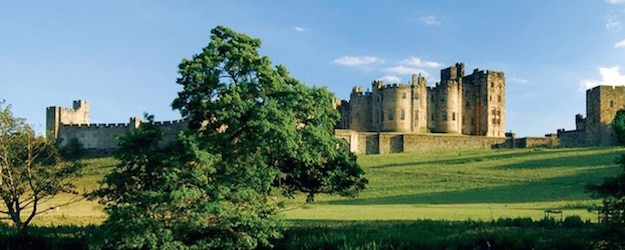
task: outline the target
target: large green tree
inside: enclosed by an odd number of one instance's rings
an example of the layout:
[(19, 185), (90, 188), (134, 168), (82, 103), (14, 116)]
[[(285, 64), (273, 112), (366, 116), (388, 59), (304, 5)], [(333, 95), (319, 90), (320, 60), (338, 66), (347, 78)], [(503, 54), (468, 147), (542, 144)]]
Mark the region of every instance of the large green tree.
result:
[(70, 199), (55, 205), (55, 207), (41, 207), (43, 203), (53, 198), (58, 194), (63, 193), (77, 194), (73, 182), (79, 177), (83, 165), (78, 161), (67, 162), (62, 160), (54, 141), (48, 140), (42, 136), (36, 134), (23, 118), (14, 117), (9, 106), (0, 101), (0, 197), (3, 203), (0, 207), (0, 214), (6, 215), (12, 222), (15, 228), (24, 233), (32, 220), (36, 215), (47, 212), (56, 207), (69, 204), (81, 198), (76, 194), (75, 199)]
[(345, 144), (333, 135), (333, 127), (338, 118), (338, 112), (332, 108), (332, 94), (324, 88), (310, 88), (290, 76), (284, 66), (273, 67), (269, 59), (258, 54), (261, 41), (219, 26), (212, 30), (211, 42), (200, 53), (182, 61), (179, 67), (180, 76), (177, 81), (183, 88), (172, 104), (189, 121), (189, 129), (168, 144), (162, 141), (162, 133), (148, 122), (144, 124), (130, 136), (121, 139), (118, 157), (120, 161), (114, 172), (107, 176), (101, 189), (94, 193), (106, 207), (109, 217), (103, 227), (105, 237), (98, 242), (100, 247), (140, 248), (251, 248), (270, 245), (271, 239), (279, 237), (282, 227), (277, 214), (276, 187), (290, 198), (298, 192), (305, 192), (311, 203), (316, 193), (335, 193), (351, 197), (363, 189), (367, 181), (353, 154), (349, 152)]

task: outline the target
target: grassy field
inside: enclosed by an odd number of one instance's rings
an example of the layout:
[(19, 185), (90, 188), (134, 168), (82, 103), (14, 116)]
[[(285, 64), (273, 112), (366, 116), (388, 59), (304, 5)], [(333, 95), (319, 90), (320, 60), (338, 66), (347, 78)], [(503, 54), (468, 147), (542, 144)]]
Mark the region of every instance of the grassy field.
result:
[(564, 216), (579, 215), (585, 219), (596, 219), (596, 216), (587, 211), (587, 207), (595, 203), (584, 190), (587, 184), (600, 182), (604, 177), (613, 175), (620, 170), (614, 163), (616, 157), (625, 152), (624, 148), (576, 148), (574, 149), (529, 149), (426, 153), (418, 154), (413, 153), (385, 155), (371, 155), (359, 157), (359, 161), (364, 168), (370, 182), (367, 190), (355, 199), (325, 196), (319, 197), (316, 205), (305, 205), (302, 198), (289, 204), (290, 208), (284, 212), (285, 217), (290, 219), (311, 220), (327, 219), (338, 220), (404, 220), (427, 219), (463, 220), (469, 219), (480, 220), (490, 220), (505, 217), (531, 217), (535, 219), (543, 218), (545, 210), (550, 209), (562, 210)]
[[(317, 202), (311, 205), (305, 204), (303, 196), (286, 201), (287, 207), (281, 212), (285, 218), (292, 220), (410, 220), (422, 219), (447, 220), (493, 220), (499, 218), (530, 217), (536, 219), (542, 218), (546, 209), (562, 210), (564, 216), (579, 215), (585, 219), (597, 219), (585, 208), (595, 203), (583, 189), (587, 184), (600, 182), (604, 177), (613, 175), (619, 171), (613, 160), (625, 152), (624, 148), (578, 148), (574, 149), (525, 149), (402, 154), (360, 156), (359, 161), (365, 170), (369, 181), (368, 188), (355, 199), (322, 195), (317, 197)], [(34, 224), (49, 226), (53, 225), (72, 224), (76, 225), (97, 224), (105, 218), (101, 207), (97, 202), (83, 200), (69, 206), (54, 210), (35, 219)], [(99, 180), (116, 164), (113, 158), (86, 159), (87, 166), (84, 177), (77, 184), (83, 192), (97, 187)], [(52, 206), (66, 202), (70, 197), (62, 195), (43, 207)]]

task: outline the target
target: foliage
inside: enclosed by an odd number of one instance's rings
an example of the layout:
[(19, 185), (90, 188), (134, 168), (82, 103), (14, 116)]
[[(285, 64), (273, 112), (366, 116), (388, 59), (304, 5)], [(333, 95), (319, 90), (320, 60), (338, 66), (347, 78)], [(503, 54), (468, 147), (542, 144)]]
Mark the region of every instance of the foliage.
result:
[[(326, 88), (309, 88), (289, 75), (286, 67), (280, 66), (273, 68), (268, 57), (258, 55), (260, 41), (221, 26), (212, 30), (212, 41), (201, 53), (188, 60), (184, 60), (179, 66), (181, 76), (177, 82), (184, 87), (172, 105), (188, 118), (192, 129), (200, 129), (199, 137), (203, 147), (222, 156), (222, 160), (233, 166), (243, 166), (252, 159), (259, 169), (276, 169), (275, 176), (271, 176), (274, 185), (280, 187), (288, 197), (300, 191), (308, 194), (309, 201), (313, 201), (315, 193), (335, 193), (351, 196), (362, 190), (367, 182), (363, 171), (356, 162), (356, 158), (339, 139), (333, 136), (333, 128), (340, 115), (332, 106), (333, 96)], [(266, 185), (258, 182), (259, 191), (267, 193), (272, 188)], [(242, 178), (236, 172), (232, 177)]]
[(617, 139), (620, 145), (625, 145), (625, 110), (623, 109), (619, 109), (621, 110), (618, 110), (612, 122), (612, 127), (614, 131), (617, 136)]
[(603, 227), (601, 241), (600, 243), (603, 248), (608, 249), (625, 249), (625, 153), (617, 161), (620, 165), (623, 171), (615, 176), (606, 178), (602, 183), (589, 186), (589, 190), (592, 191), (594, 196), (603, 199), (601, 206), (597, 207), (596, 209), (600, 216)]
[(222, 174), (228, 170), (218, 156), (200, 149), (193, 135), (180, 134), (174, 143), (163, 145), (161, 131), (152, 124), (152, 118), (148, 117), (149, 122), (143, 124), (131, 135), (120, 139), (120, 146), (117, 157), (120, 161), (112, 173), (105, 177), (104, 186), (92, 194), (100, 198), (109, 216), (102, 226), (102, 238), (94, 240), (96, 248), (147, 248), (151, 249), (220, 248), (253, 248), (259, 245), (269, 245), (269, 239), (279, 237), (280, 223), (274, 213), (275, 207), (267, 196), (260, 194), (251, 186), (242, 185)]
[[(58, 194), (63, 193), (77, 194), (73, 183), (79, 176), (83, 165), (79, 162), (63, 162), (54, 142), (37, 135), (24, 119), (14, 117), (10, 109), (10, 105), (3, 107), (0, 102), (0, 196), (4, 204), (0, 213), (6, 215), (13, 223), (14, 227), (21, 232), (25, 232), (33, 218), (37, 215), (48, 211), (53, 208), (42, 209), (39, 205), (51, 199)], [(64, 206), (74, 201), (70, 200)]]
[(113, 172), (106, 176), (103, 187), (93, 193), (92, 197), (99, 197), (109, 216), (103, 225), (105, 237), (96, 242), (95, 246), (109, 248), (161, 248), (170, 249), (193, 248), (254, 248), (260, 246), (270, 246), (270, 240), (280, 237), (281, 224), (276, 215), (277, 201), (272, 195), (275, 186), (283, 188), (285, 194), (291, 195), (298, 191), (307, 192), (311, 202), (315, 193), (337, 193), (351, 197), (365, 186), (364, 173), (346, 146), (333, 136), (333, 128), (339, 114), (332, 108), (332, 94), (323, 88), (309, 88), (288, 75), (286, 68), (279, 66), (273, 69), (270, 60), (257, 54), (261, 41), (219, 26), (212, 30), (211, 42), (201, 53), (183, 61), (179, 66), (180, 77), (177, 82), (184, 87), (172, 105), (189, 121), (189, 130), (182, 133), (171, 143), (163, 143), (161, 133), (153, 124), (153, 116), (131, 135), (120, 140), (118, 158), (120, 162)]
[(83, 145), (78, 138), (74, 137), (72, 137), (60, 150), (61, 155), (66, 159), (79, 159), (84, 154), (84, 150), (85, 150)]

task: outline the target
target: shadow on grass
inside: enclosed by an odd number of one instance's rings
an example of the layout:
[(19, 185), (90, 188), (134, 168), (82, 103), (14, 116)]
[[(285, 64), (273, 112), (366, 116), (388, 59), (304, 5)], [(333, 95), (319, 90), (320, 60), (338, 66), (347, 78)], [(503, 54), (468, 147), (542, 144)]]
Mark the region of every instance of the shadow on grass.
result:
[(586, 154), (574, 156), (564, 157), (561, 156), (543, 159), (529, 160), (495, 167), (494, 169), (507, 170), (541, 169), (569, 167), (590, 166), (603, 166), (616, 164), (615, 162), (617, 158), (621, 153), (612, 151), (599, 154)]
[(521, 157), (547, 155), (553, 155), (553, 159), (561, 158), (562, 152), (571, 153), (579, 152), (577, 153), (597, 151), (597, 148), (576, 148), (572, 149), (567, 149), (566, 151), (560, 150), (556, 151), (547, 149), (537, 149), (520, 151), (518, 150), (512, 150), (505, 152), (497, 152), (486, 155), (482, 154), (478, 155), (468, 155), (464, 156), (460, 155), (456, 157), (437, 160), (419, 161), (399, 163), (376, 165), (371, 166), (372, 169), (380, 169), (397, 167), (431, 165), (435, 164), (438, 165), (450, 165), (465, 164), (475, 162), (492, 161), (507, 160)]
[(516, 184), (486, 188), (471, 189), (420, 194), (399, 195), (375, 198), (351, 199), (320, 202), (324, 204), (363, 205), (415, 204), (456, 204), (460, 203), (464, 204), (487, 203), (499, 204), (512, 203), (538, 202), (559, 201), (578, 201), (590, 199), (590, 194), (584, 192), (586, 186), (590, 183), (596, 183), (601, 181), (604, 177), (619, 170), (615, 167), (598, 167), (594, 169), (581, 171), (573, 175), (563, 176), (535, 181), (528, 181)]

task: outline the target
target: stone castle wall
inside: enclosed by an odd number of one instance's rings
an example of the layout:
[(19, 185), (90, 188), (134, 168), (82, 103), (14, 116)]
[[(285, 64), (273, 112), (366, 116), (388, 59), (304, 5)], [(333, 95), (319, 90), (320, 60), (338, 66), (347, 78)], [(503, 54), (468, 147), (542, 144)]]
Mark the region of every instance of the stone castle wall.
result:
[[(58, 140), (59, 147), (62, 147), (73, 138), (78, 139), (85, 149), (91, 151), (100, 151), (107, 152), (117, 148), (117, 138), (129, 134), (135, 129), (141, 126), (142, 122), (140, 118), (136, 117), (129, 119), (129, 123), (111, 123), (107, 124), (103, 123), (99, 124), (89, 123), (89, 115), (88, 102), (82, 100), (74, 101), (73, 108), (57, 107), (55, 106), (47, 108), (47, 125), (46, 129), (48, 134)], [(164, 141), (171, 141), (181, 131), (187, 128), (187, 123), (182, 120), (155, 122), (155, 125), (159, 127), (163, 133)]]
[(473, 136), (455, 134), (431, 134), (409, 133), (387, 132), (376, 133), (372, 132), (359, 132), (351, 130), (346, 130), (338, 129), (334, 131), (336, 136), (345, 140), (349, 145), (351, 151), (357, 154), (380, 154), (410, 152), (427, 152), (469, 150), (481, 150), (497, 148), (525, 148), (546, 147), (550, 148), (559, 146), (559, 139), (555, 136), (515, 138), (511, 137), (495, 137)]

